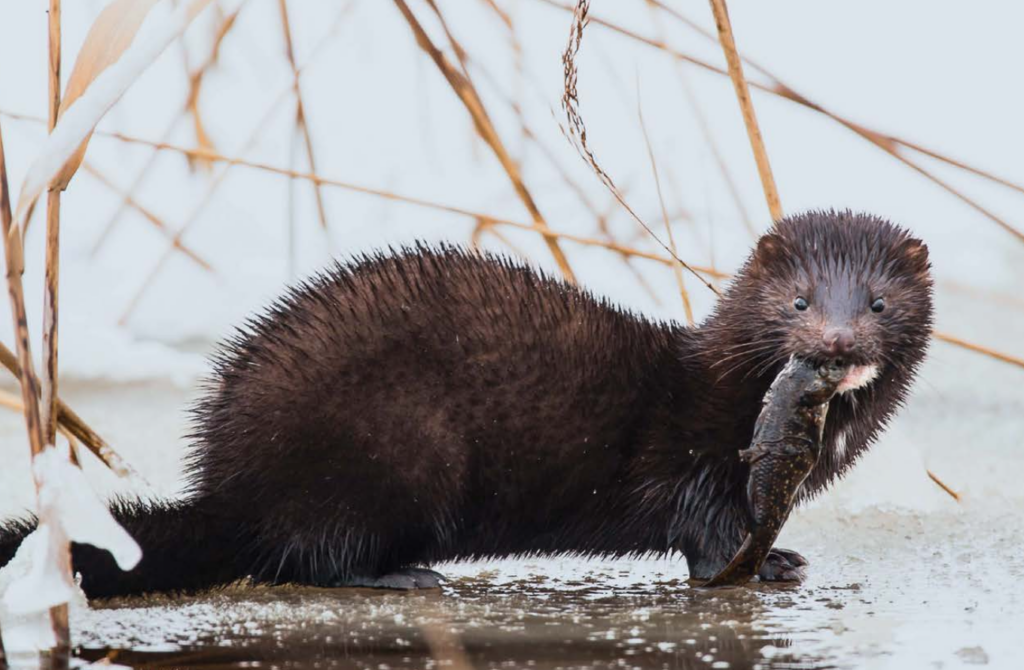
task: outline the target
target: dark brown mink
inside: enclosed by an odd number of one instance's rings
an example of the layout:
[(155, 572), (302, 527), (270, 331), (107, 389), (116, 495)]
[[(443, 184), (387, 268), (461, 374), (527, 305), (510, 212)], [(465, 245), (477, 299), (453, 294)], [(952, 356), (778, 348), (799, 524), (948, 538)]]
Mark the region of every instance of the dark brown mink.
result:
[[(262, 314), (249, 320), (218, 352), (206, 394), (194, 409), (194, 446), (188, 471), (191, 494), (171, 504), (116, 502), (114, 513), (145, 550), (139, 567), (122, 574), (108, 553), (75, 544), (72, 562), (89, 597), (103, 597), (164, 591), (188, 592), (247, 579), (257, 583), (408, 588), (436, 586), (440, 576), (426, 568), (441, 561), (521, 555), (634, 556), (675, 552), (685, 556), (691, 578), (709, 578), (733, 557), (749, 524), (748, 467), (737, 454), (749, 444), (765, 390), (792, 354), (812, 361), (840, 358), (851, 369), (829, 409), (822, 456), (799, 493), (803, 500), (818, 494), (850, 468), (900, 407), (927, 348), (932, 324), (932, 287), (927, 247), (904, 230), (872, 215), (819, 210), (781, 220), (765, 234), (708, 319), (698, 327), (653, 322), (509, 259), (450, 247), (417, 246), (338, 264), (294, 288)], [(807, 562), (795, 552), (774, 548), (759, 576), (766, 580), (799, 580)], [(0, 565), (7, 563), (33, 522), (8, 523), (0, 540)]]

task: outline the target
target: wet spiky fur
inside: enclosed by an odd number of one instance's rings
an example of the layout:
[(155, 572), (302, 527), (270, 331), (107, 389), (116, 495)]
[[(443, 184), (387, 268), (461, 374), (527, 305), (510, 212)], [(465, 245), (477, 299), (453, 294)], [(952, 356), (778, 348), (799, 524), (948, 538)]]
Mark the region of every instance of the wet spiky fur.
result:
[[(748, 445), (763, 394), (789, 354), (818, 358), (823, 326), (841, 322), (858, 333), (851, 363), (877, 362), (881, 375), (868, 386), (832, 400), (823, 455), (802, 493), (812, 497), (849, 469), (899, 407), (926, 349), (931, 323), (931, 285), (925, 245), (884, 220), (848, 212), (813, 212), (781, 221), (763, 238), (709, 319), (697, 329), (651, 322), (506, 259), (451, 248), (418, 247), (337, 266), (295, 288), (223, 346), (206, 396), (196, 407), (190, 502), (154, 509), (122, 505), (117, 512), (141, 541), (146, 557), (134, 572), (120, 576), (107, 556), (76, 546), (73, 559), (88, 594), (98, 596), (202, 588), (245, 578), (272, 583), (347, 584), (407, 567), (461, 558), (535, 554), (629, 555), (680, 550), (695, 576), (709, 576), (732, 556), (747, 524), (746, 473), (736, 453)], [(29, 527), (19, 527), (0, 543), (0, 564)], [(792, 307), (797, 293), (808, 298), (812, 308), (798, 314)], [(875, 315), (867, 305), (884, 295), (887, 310)]]

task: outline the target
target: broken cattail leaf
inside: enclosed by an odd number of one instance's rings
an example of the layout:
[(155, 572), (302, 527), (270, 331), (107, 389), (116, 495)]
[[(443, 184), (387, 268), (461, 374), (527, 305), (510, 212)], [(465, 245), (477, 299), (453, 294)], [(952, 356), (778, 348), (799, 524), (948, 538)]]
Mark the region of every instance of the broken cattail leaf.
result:
[[(92, 25), (80, 50), (67, 83), (58, 114), (58, 119), (82, 96), (89, 86), (102, 72), (119, 59), (132, 42), (143, 22), (158, 0), (114, 0), (100, 14)], [(65, 164), (64, 168), (54, 181), (53, 188), (64, 190), (81, 163), (89, 140), (87, 135), (73, 157)]]

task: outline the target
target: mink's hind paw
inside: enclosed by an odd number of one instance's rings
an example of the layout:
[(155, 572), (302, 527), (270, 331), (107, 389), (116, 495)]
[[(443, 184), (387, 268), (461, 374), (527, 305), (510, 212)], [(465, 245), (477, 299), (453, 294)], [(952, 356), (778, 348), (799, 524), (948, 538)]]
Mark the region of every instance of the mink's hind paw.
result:
[(773, 582), (802, 582), (806, 576), (805, 570), (809, 563), (804, 557), (797, 552), (785, 549), (773, 548), (768, 554), (759, 572), (760, 581)]
[(407, 568), (376, 577), (356, 577), (337, 586), (400, 590), (430, 589), (441, 588), (441, 581), (446, 581), (444, 575), (432, 570), (421, 568)]

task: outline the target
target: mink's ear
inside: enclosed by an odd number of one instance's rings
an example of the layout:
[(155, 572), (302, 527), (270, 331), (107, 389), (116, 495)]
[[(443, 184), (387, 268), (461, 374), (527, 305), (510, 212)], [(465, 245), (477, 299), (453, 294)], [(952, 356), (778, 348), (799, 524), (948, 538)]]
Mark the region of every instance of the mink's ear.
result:
[(761, 268), (768, 268), (776, 266), (786, 254), (785, 244), (781, 237), (775, 232), (769, 232), (762, 236), (759, 240), (750, 264), (755, 271)]
[(920, 274), (926, 274), (930, 268), (929, 254), (927, 245), (922, 241), (916, 238), (908, 238), (902, 246), (901, 251), (906, 262), (913, 272)]

